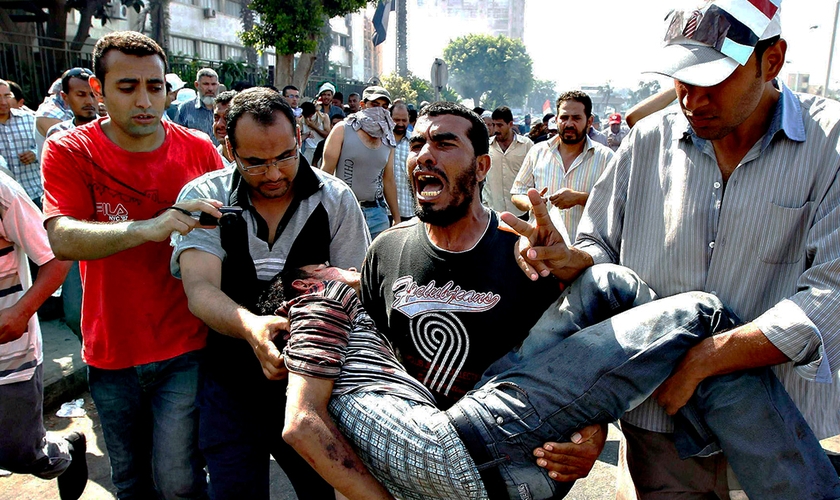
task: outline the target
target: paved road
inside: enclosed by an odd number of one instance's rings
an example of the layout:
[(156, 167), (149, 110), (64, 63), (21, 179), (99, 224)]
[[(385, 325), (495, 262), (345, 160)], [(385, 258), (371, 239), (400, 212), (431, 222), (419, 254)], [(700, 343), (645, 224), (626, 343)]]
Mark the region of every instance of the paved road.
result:
[[(72, 431), (83, 431), (88, 438), (87, 455), (90, 472), (89, 482), (81, 500), (115, 500), (115, 490), (110, 480), (108, 461), (97, 413), (88, 393), (84, 395), (87, 416), (78, 418), (59, 418), (55, 416), (55, 408), (48, 412), (45, 423), (47, 430), (63, 434)], [(571, 500), (604, 500), (614, 498), (615, 465), (618, 447), (617, 431), (611, 427), (610, 437), (601, 459), (586, 480), (578, 482), (566, 499)], [(45, 481), (26, 475), (13, 474), (6, 477), (0, 477), (0, 500), (50, 500), (59, 498), (56, 481)], [(279, 467), (273, 465), (271, 483), (271, 500), (297, 500), (294, 492)]]

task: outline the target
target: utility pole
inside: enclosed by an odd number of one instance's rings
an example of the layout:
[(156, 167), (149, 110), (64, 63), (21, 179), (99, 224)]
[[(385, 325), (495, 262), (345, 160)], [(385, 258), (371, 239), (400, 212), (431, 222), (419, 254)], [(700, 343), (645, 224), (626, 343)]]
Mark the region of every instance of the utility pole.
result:
[(822, 94), (824, 97), (828, 95), (829, 86), (836, 38), (837, 33), (838, 17), (840, 14), (840, 0), (836, 0), (835, 13), (833, 26), (830, 49), (825, 83)]
[(396, 62), (397, 74), (401, 77), (408, 77), (407, 50), (407, 0), (396, 0), (397, 38)]

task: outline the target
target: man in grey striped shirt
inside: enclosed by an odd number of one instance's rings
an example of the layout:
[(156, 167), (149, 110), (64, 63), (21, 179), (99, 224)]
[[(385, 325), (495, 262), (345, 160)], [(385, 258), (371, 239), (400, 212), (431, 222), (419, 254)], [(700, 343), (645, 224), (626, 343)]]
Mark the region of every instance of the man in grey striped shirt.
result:
[[(672, 12), (664, 55), (667, 62), (656, 71), (673, 77), (682, 113), (668, 109), (638, 123), (626, 139), (632, 147), (622, 148), (590, 195), (574, 247), (524, 248), (521, 264), (531, 276), (552, 272), (568, 283), (593, 263), (614, 262), (632, 268), (662, 297), (696, 289), (713, 293), (744, 322), (741, 326), (704, 341), (691, 350), (656, 394), (623, 418), (630, 472), (641, 498), (675, 497), (698, 498), (710, 493), (728, 499), (727, 465), (722, 455), (676, 460), (687, 444), (673, 441), (685, 412), (677, 413), (697, 391), (711, 390), (717, 382), (773, 369), (772, 385), (780, 382), (819, 439), (840, 433), (840, 392), (837, 388), (837, 367), (840, 362), (840, 187), (837, 177), (840, 170), (840, 107), (836, 102), (792, 92), (776, 79), (785, 58), (787, 44), (780, 36), (776, 1), (727, 1), (725, 8), (712, 1), (699, 12)], [(714, 449), (713, 438), (695, 443), (706, 455)], [(516, 224), (532, 237), (545, 231), (533, 232), (506, 215), (505, 222)], [(755, 434), (749, 429), (738, 429), (748, 446)], [(731, 392), (736, 406), (751, 394)], [(723, 36), (714, 27), (724, 22), (732, 26)], [(755, 17), (755, 3), (761, 4), (765, 21)], [(751, 442), (758, 454), (766, 443)]]

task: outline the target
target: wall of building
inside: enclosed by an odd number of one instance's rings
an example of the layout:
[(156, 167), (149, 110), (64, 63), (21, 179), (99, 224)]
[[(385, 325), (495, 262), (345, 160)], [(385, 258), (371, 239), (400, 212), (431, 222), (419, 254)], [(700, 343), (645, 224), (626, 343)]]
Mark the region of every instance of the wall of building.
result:
[[(243, 30), (239, 15), (242, 4), (233, 0), (171, 0), (170, 5), (170, 52), (174, 55), (180, 55), (214, 61), (223, 61), (229, 59), (245, 60), (245, 49), (237, 34)], [(142, 15), (137, 13), (132, 9), (126, 9), (126, 19), (112, 19), (104, 27), (96, 19), (91, 30), (91, 40), (95, 40), (110, 32), (133, 29), (148, 32), (149, 22), (146, 21), (145, 30), (142, 25)], [(67, 33), (72, 34), (77, 31), (79, 19), (78, 11), (73, 10), (74, 15), (68, 16)], [(260, 65), (274, 65), (274, 49), (266, 49), (260, 59)], [(205, 14), (205, 9), (210, 9), (209, 16)]]

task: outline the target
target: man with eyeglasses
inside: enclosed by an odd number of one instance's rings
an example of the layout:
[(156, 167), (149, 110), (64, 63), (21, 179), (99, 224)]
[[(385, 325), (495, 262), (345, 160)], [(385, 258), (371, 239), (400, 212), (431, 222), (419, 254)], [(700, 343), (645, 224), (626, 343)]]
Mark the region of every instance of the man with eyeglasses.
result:
[[(680, 441), (676, 432), (687, 418), (697, 418), (743, 437), (743, 444), (755, 453), (765, 453), (777, 443), (753, 438), (769, 419), (757, 413), (747, 426), (719, 419), (712, 406), (695, 413), (698, 397), (728, 393), (727, 405), (743, 405), (744, 411), (752, 412), (751, 398), (769, 395), (793, 402), (808, 423), (797, 428), (797, 435), (826, 438), (840, 433), (840, 392), (836, 378), (840, 361), (840, 196), (840, 108), (835, 101), (792, 92), (776, 78), (784, 65), (787, 43), (781, 36), (778, 0), (709, 1), (699, 10), (676, 10), (669, 15), (666, 43), (655, 71), (673, 78), (680, 109), (670, 108), (639, 121), (624, 140), (630, 147), (621, 147), (590, 194), (574, 247), (559, 243), (550, 248), (526, 249), (523, 255), (548, 257), (527, 272), (552, 272), (567, 283), (593, 263), (613, 262), (629, 267), (663, 297), (694, 290), (715, 294), (741, 321), (739, 326), (694, 346), (655, 394), (622, 419), (629, 470), (641, 498), (729, 498), (726, 458), (711, 435)], [(779, 454), (779, 471), (764, 474), (775, 481), (794, 470), (785, 463), (801, 463), (802, 456)], [(732, 464), (736, 477), (760, 473), (755, 467), (740, 470)], [(825, 498), (805, 491), (791, 498)], [(765, 379), (758, 387), (748, 382), (753, 376)]]
[(300, 92), (298, 88), (293, 85), (287, 85), (282, 89), (282, 93), (283, 97), (287, 103), (292, 109), (296, 119), (300, 118), (302, 112), (299, 106)]
[(209, 198), (241, 209), (241, 216), (216, 229), (199, 229), (183, 237), (176, 236), (171, 265), (174, 276), (182, 278), (192, 312), (212, 328), (205, 353), (205, 374), (198, 400), (200, 412), (200, 447), (207, 461), (214, 500), (241, 498), (269, 500), (269, 453), (279, 463), (291, 481), (300, 499), (334, 498), (332, 489), (282, 439), (279, 432), (265, 432), (279, 427), (285, 407), (286, 369), (273, 339), (289, 327), (285, 318), (257, 313), (257, 300), (272, 278), (286, 268), (326, 262), (345, 269), (360, 267), (370, 240), (364, 218), (351, 190), (343, 182), (310, 167), (299, 151), (292, 110), (279, 93), (265, 88), (252, 88), (235, 95), (228, 110), (226, 144), (237, 167), (203, 176), (183, 187), (179, 201)]

